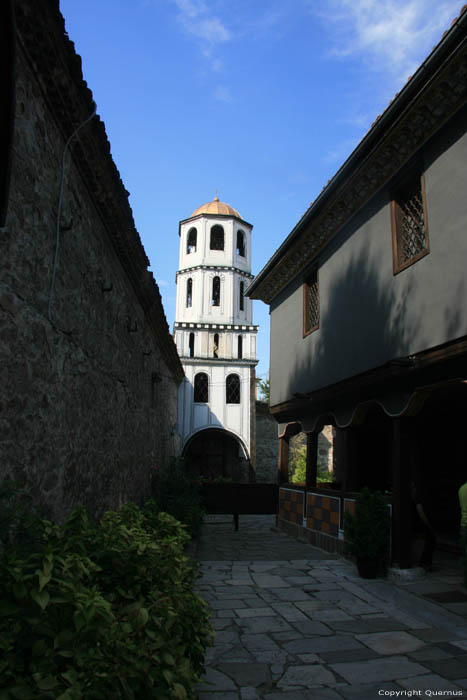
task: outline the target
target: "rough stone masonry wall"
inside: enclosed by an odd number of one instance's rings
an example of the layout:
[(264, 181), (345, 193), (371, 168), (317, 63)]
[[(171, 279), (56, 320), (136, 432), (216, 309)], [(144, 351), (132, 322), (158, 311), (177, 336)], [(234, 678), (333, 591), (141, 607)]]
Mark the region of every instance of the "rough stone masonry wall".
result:
[(259, 483), (276, 483), (278, 476), (278, 431), (277, 422), (269, 412), (269, 407), (267, 403), (256, 401), (256, 481)]
[[(0, 284), (0, 346), (1, 368), (0, 395), (0, 482), (8, 475), (26, 487), (51, 516), (61, 519), (74, 507), (84, 504), (94, 516), (131, 499), (141, 503), (150, 493), (150, 466), (167, 461), (179, 449), (173, 428), (177, 419), (177, 384), (182, 376), (175, 363), (167, 363), (168, 328), (161, 322), (158, 337), (131, 280), (111, 242), (112, 230), (100, 211), (86, 177), (78, 169), (74, 158), (69, 158), (65, 180), (60, 253), (50, 322), (47, 313), (55, 239), (60, 163), (66, 135), (61, 132), (21, 43), (18, 41), (16, 64), (16, 113), (9, 204), (5, 229), (1, 229), (2, 273)], [(91, 142), (85, 132), (96, 127), (90, 123), (77, 141), (84, 152)], [(111, 189), (104, 194), (111, 200), (115, 193)], [(103, 189), (108, 179), (103, 165)]]

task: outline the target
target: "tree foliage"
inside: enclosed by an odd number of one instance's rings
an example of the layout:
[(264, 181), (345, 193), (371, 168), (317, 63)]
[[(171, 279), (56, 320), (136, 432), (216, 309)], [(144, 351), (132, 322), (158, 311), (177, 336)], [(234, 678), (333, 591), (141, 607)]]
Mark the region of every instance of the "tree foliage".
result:
[(270, 402), (270, 382), (269, 377), (262, 379), (257, 377), (257, 385), (262, 399), (269, 404)]
[(0, 606), (0, 699), (5, 700), (53, 699), (57, 700), (147, 698), (184, 700), (193, 697), (193, 688), (204, 672), (204, 653), (212, 634), (206, 604), (193, 592), (197, 572), (184, 554), (184, 546), (189, 539), (184, 527), (167, 513), (160, 512), (154, 502), (148, 502), (141, 510), (134, 503), (106, 513), (99, 524), (93, 524), (84, 509), (75, 510), (62, 526), (37, 517), (35, 524), (36, 539), (28, 549), (15, 547), (14, 537), (5, 539), (0, 565), (0, 586), (3, 594)]

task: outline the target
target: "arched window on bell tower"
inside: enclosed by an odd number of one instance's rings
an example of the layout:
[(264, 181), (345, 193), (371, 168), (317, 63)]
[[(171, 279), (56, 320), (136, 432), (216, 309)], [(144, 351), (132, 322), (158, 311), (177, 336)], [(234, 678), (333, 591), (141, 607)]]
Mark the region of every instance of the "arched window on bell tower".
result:
[(214, 306), (220, 306), (220, 277), (216, 275), (213, 279), (212, 284), (212, 296), (211, 305)]
[(187, 254), (190, 254), (196, 252), (197, 246), (197, 229), (193, 227), (189, 231), (187, 237), (187, 246), (186, 250)]
[(245, 283), (241, 280), (239, 287), (239, 309), (240, 311), (244, 311), (244, 299)]
[(188, 308), (192, 306), (192, 300), (193, 282), (192, 278), (188, 278), (187, 282), (186, 291), (186, 307)]
[(209, 399), (209, 381), (208, 376), (205, 372), (200, 372), (195, 375), (194, 384), (194, 403), (208, 403)]
[(243, 357), (243, 338), (240, 334), (237, 339), (238, 359), (242, 359)]
[(231, 374), (227, 376), (226, 383), (226, 404), (240, 404), (240, 377), (236, 374)]
[(237, 234), (237, 255), (243, 257), (245, 257), (245, 235), (243, 231), (238, 229)]
[(210, 237), (210, 250), (219, 250), (224, 251), (224, 230), (222, 226), (216, 224), (211, 228)]

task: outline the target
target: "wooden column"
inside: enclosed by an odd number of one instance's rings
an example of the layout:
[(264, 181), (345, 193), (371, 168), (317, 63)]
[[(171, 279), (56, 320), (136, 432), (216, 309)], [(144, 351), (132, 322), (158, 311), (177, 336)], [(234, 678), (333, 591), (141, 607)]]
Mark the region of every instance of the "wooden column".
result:
[(316, 487), (317, 479), (318, 446), (318, 432), (307, 432), (306, 453), (306, 488)]
[(284, 436), (279, 438), (279, 450), (278, 473), (278, 482), (279, 484), (288, 482), (289, 449), (289, 437)]
[(414, 426), (410, 418), (395, 418), (393, 424), (392, 457), (393, 479), (392, 535), (392, 561), (401, 568), (409, 568), (412, 564), (411, 550), (412, 538), (411, 472), (411, 461), (413, 457), (414, 435), (413, 436)]

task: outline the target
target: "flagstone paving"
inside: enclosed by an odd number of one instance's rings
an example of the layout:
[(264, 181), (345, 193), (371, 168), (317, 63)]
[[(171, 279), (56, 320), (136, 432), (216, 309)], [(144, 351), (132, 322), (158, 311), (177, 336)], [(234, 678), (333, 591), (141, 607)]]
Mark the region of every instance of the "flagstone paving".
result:
[[(228, 517), (218, 516), (205, 525), (192, 554), (200, 561), (202, 575), (198, 584), (199, 593), (209, 605), (216, 636), (214, 646), (207, 651), (205, 677), (198, 690), (200, 700), (323, 700), (419, 697), (467, 697), (467, 613), (464, 604), (449, 603), (464, 591), (460, 566), (457, 562), (440, 558), (438, 570), (410, 583), (401, 583), (386, 579), (366, 580), (358, 577), (354, 565), (341, 557), (327, 553), (276, 530), (273, 516), (241, 516), (238, 533)], [(450, 592), (454, 595), (438, 596), (440, 603), (423, 596)]]

